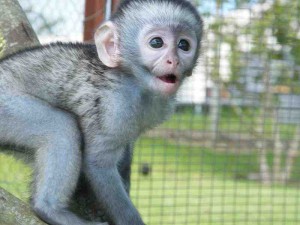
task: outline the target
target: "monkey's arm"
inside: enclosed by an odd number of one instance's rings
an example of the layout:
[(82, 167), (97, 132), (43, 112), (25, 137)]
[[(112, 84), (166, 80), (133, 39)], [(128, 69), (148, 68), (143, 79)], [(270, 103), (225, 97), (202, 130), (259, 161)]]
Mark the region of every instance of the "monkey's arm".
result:
[[(106, 213), (109, 219), (110, 224), (119, 225), (142, 225), (144, 224), (138, 212), (131, 201), (122, 183), (122, 179), (118, 171), (116, 162), (123, 156), (125, 150), (130, 150), (127, 148), (122, 147), (118, 148), (109, 138), (100, 135), (95, 138), (90, 139), (86, 138), (85, 158), (83, 163), (85, 173), (103, 209)], [(122, 175), (129, 176), (129, 170), (128, 173)]]
[(127, 144), (125, 147), (123, 155), (118, 164), (118, 170), (123, 182), (124, 187), (128, 195), (129, 195), (130, 189), (130, 182), (131, 166), (132, 160), (133, 144)]

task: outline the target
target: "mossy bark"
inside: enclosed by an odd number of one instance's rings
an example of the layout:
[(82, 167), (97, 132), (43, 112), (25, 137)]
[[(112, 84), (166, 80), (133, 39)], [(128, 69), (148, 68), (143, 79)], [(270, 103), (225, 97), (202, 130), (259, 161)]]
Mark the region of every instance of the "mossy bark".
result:
[(24, 12), (19, 4), (17, 0), (0, 0), (0, 58), (6, 55), (10, 54), (26, 47), (34, 46), (40, 44), (38, 39), (29, 22)]

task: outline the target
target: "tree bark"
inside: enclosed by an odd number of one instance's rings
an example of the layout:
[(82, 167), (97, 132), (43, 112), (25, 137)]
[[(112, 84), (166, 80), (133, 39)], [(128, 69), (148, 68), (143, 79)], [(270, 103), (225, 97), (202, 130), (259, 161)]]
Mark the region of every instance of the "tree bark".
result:
[(282, 172), (281, 168), (282, 156), (283, 145), (281, 141), (280, 134), (279, 124), (277, 118), (277, 116), (274, 116), (274, 138), (274, 150), (273, 171), (273, 183), (281, 183), (282, 181)]
[(211, 101), (210, 108), (211, 106), (210, 116), (210, 120), (211, 124), (210, 126), (211, 132), (211, 148), (215, 148), (218, 140), (219, 124), (220, 117), (221, 93), (220, 95), (221, 90), (220, 83), (222, 81), (215, 81), (215, 83), (212, 89)]
[(283, 182), (287, 182), (291, 178), (292, 170), (294, 163), (295, 160), (298, 155), (300, 143), (300, 125), (298, 124), (296, 128), (296, 129), (292, 143), (291, 143), (287, 153), (287, 155), (284, 172), (283, 173)]
[(39, 45), (39, 41), (28, 20), (17, 0), (0, 0), (0, 57), (11, 54), (17, 51), (26, 47), (30, 47), (32, 46)]
[(33, 214), (28, 205), (17, 198), (10, 194), (0, 187), (0, 224), (3, 225), (22, 225), (26, 224), (35, 225), (45, 225), (47, 224), (43, 222)]
[(267, 152), (266, 145), (267, 147), (266, 141), (265, 126), (264, 128), (265, 120), (271, 116), (272, 115), (271, 110), (272, 96), (270, 78), (270, 70), (269, 66), (267, 62), (268, 57), (266, 55), (263, 59), (265, 63), (265, 67), (263, 73), (263, 82), (265, 89), (263, 93), (262, 92), (261, 106), (260, 113), (258, 116), (257, 120), (256, 135), (257, 135), (256, 140), (256, 146), (258, 150), (259, 155), (260, 175), (262, 183), (267, 185), (272, 183), (271, 182), (271, 177), (270, 170), (267, 159)]

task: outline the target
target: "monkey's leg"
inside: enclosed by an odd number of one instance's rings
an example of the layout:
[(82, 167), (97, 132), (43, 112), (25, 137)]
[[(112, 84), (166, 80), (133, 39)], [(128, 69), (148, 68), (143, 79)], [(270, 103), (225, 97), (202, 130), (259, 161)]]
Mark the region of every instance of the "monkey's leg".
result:
[(11, 95), (0, 93), (0, 142), (6, 142), (28, 147), (37, 150), (35, 156), (35, 173), (34, 192), (32, 200), (32, 205), (34, 210), (42, 220), (53, 225), (70, 225), (103, 224), (101, 223), (89, 223), (81, 219), (67, 209), (67, 204), (75, 188), (81, 167), (80, 134), (76, 121), (72, 115), (51, 106), (44, 102), (30, 96), (11, 94)]

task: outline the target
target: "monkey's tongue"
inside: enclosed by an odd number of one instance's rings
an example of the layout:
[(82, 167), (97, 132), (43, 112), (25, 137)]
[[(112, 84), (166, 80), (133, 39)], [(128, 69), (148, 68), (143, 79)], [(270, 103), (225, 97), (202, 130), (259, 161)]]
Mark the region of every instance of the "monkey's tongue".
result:
[(159, 76), (158, 78), (162, 81), (167, 83), (171, 83), (173, 84), (177, 82), (177, 77), (173, 74), (166, 74), (168, 75)]

